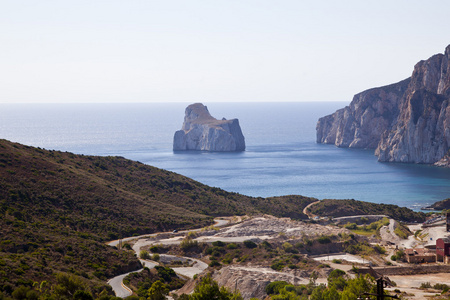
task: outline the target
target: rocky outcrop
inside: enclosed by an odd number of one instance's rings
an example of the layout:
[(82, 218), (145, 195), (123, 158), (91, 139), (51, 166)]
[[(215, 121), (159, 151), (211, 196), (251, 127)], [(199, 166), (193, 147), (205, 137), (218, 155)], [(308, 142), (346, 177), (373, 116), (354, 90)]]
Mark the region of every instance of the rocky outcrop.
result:
[(227, 119), (218, 120), (211, 116), (206, 106), (200, 103), (196, 103), (188, 106), (185, 111), (185, 116), (183, 125), (181, 130), (175, 132), (173, 146), (174, 151), (194, 150), (213, 151), (245, 151), (245, 140), (240, 127), (238, 119), (225, 120)]
[[(226, 266), (213, 273), (213, 279), (217, 281), (220, 286), (224, 286), (230, 290), (234, 291), (235, 289), (239, 290), (243, 299), (247, 300), (252, 298), (265, 299), (267, 296), (265, 289), (268, 284), (275, 281), (285, 281), (291, 284), (297, 285), (304, 284), (308, 284), (311, 272), (297, 269), (286, 272), (278, 272), (268, 267), (258, 266)], [(323, 277), (327, 277), (329, 269), (319, 269), (318, 272)]]
[(376, 149), (375, 153), (380, 161), (418, 163), (446, 165), (444, 156), (448, 153), (450, 145), (450, 44), (446, 49), (445, 54), (437, 54), (425, 61), (418, 62), (415, 67), (411, 77), (398, 83), (368, 90), (354, 96), (353, 100), (350, 105), (318, 120), (316, 129), (318, 143), (334, 144), (339, 147), (362, 148)]

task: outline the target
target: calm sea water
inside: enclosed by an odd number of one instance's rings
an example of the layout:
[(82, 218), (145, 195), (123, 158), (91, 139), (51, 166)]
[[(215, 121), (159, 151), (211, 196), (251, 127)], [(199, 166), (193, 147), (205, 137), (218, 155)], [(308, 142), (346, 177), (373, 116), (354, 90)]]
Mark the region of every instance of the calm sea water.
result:
[(246, 141), (247, 151), (239, 153), (172, 152), (173, 133), (182, 127), (186, 103), (110, 104), (0, 104), (0, 138), (42, 148), (74, 152), (80, 154), (103, 155), (118, 155), (181, 174), (206, 184), (247, 195), (261, 197), (295, 194), (320, 198), (354, 199), (379, 203), (391, 203), (416, 209), (440, 200), (450, 197), (450, 170), (420, 165), (379, 163), (371, 150), (340, 149), (330, 145), (315, 144), (315, 126), (318, 118), (349, 104), (340, 102), (321, 103), (204, 103), (215, 118), (238, 118)]

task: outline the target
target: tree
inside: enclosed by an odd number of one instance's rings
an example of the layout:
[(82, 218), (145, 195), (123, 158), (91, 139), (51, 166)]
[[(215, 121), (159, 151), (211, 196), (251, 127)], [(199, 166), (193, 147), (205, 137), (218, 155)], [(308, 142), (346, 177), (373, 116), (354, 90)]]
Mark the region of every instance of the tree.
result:
[(347, 277), (345, 271), (343, 271), (339, 269), (336, 269), (331, 272), (330, 273), (328, 277), (328, 286), (336, 288), (338, 290), (343, 291), (346, 286), (346, 281)]
[(340, 300), (340, 297), (338, 292), (334, 286), (324, 291), (323, 296), (324, 299), (329, 300)]
[(154, 282), (148, 291), (148, 300), (162, 300), (166, 299), (166, 295), (168, 295), (169, 291), (169, 290), (165, 284), (159, 280), (158, 280)]

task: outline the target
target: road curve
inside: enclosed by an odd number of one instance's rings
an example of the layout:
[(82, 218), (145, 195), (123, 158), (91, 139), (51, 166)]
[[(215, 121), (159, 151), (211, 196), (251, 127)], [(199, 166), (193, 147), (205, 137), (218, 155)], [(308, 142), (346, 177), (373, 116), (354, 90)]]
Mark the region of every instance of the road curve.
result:
[(309, 211), (310, 208), (314, 205), (320, 202), (320, 200), (319, 200), (315, 202), (313, 202), (311, 203), (306, 206), (303, 210), (303, 214), (307, 215), (309, 219), (310, 218), (311, 219), (315, 217), (315, 215), (310, 212)]
[(128, 274), (141, 271), (144, 269), (140, 269), (140, 270), (135, 271), (120, 275), (115, 277), (111, 279), (107, 282), (112, 288), (118, 298), (119, 297), (124, 298), (132, 295), (132, 290), (127, 287), (123, 284), (123, 280)]
[[(144, 269), (140, 269), (140, 270), (129, 272), (125, 274), (119, 275), (115, 277), (108, 280), (107, 283), (111, 286), (117, 297), (124, 298), (132, 295), (132, 290), (124, 285), (123, 280), (128, 274), (136, 272), (140, 272)], [(176, 273), (192, 278), (195, 274), (199, 273), (208, 267), (207, 264), (197, 259), (189, 258), (191, 260), (196, 261), (192, 267), (185, 267), (173, 268)], [(161, 233), (155, 233), (153, 234), (148, 234), (139, 236), (135, 236), (122, 239), (122, 242), (148, 237), (156, 236)], [(215, 226), (224, 226), (230, 223), (230, 221), (225, 219), (216, 218), (215, 221), (216, 222)], [(157, 265), (155, 262), (139, 259), (144, 267), (152, 268)], [(116, 246), (119, 244), (119, 240), (115, 240), (107, 243), (110, 246)], [(140, 247), (140, 246), (138, 247), (132, 247), (137, 255)], [(195, 229), (193, 230), (179, 231), (181, 232), (198, 231), (202, 229)]]

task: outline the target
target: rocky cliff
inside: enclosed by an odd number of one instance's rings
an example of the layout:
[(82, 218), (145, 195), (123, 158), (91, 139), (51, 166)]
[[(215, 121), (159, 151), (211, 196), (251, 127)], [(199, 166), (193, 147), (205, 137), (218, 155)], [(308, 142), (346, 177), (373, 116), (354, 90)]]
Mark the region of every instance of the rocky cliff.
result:
[(446, 49), (445, 54), (437, 54), (427, 60), (417, 63), (411, 77), (395, 84), (368, 90), (355, 95), (350, 105), (318, 120), (316, 129), (318, 143), (334, 144), (339, 147), (364, 148), (373, 148), (380, 161), (419, 163), (436, 163), (445, 167), (450, 145), (450, 44)]
[(196, 103), (188, 106), (185, 111), (185, 116), (183, 125), (181, 130), (175, 132), (173, 146), (174, 151), (192, 150), (215, 151), (245, 151), (245, 140), (240, 127), (238, 119), (225, 120), (227, 119), (218, 120), (211, 116), (206, 106), (200, 103)]

